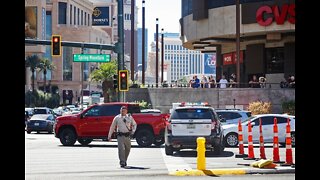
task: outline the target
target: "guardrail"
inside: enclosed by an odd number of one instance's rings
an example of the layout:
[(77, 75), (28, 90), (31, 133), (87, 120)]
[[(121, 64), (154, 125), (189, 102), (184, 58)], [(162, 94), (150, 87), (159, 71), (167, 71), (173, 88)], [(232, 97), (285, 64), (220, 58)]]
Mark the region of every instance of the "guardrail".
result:
[[(158, 85), (154, 83), (149, 83), (142, 86), (132, 86), (131, 88), (175, 88), (220, 88), (220, 83), (215, 83), (213, 87), (210, 83), (202, 84), (201, 83), (196, 87), (192, 87), (192, 85), (188, 83), (166, 83), (164, 84), (158, 83)], [(250, 83), (228, 83), (226, 86), (226, 88), (267, 88), (274, 89), (285, 88), (289, 88), (293, 89), (295, 88), (294, 86), (292, 87), (288, 85), (287, 86), (280, 83), (258, 83), (254, 84)]]

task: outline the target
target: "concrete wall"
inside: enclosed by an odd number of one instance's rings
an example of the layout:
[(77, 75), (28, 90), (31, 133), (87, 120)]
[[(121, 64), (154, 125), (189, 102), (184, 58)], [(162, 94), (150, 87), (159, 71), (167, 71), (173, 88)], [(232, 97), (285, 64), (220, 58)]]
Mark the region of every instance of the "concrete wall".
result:
[(129, 92), (126, 93), (126, 101), (130, 102), (133, 101), (139, 101), (143, 100), (152, 104), (152, 108), (160, 109), (160, 110), (165, 113), (170, 111), (168, 110), (172, 107), (172, 103), (179, 102), (207, 102), (215, 108), (220, 108), (233, 107), (234, 103), (233, 99), (235, 99), (235, 103), (236, 107), (242, 107), (246, 110), (250, 102), (256, 101), (260, 100), (264, 102), (271, 102), (272, 106), (272, 113), (282, 113), (281, 102), (289, 100), (295, 100), (295, 89), (277, 89), (269, 88), (265, 89), (255, 88), (241, 88), (233, 89), (235, 88), (221, 89), (216, 88), (214, 89), (208, 89), (174, 88), (156, 88), (152, 89), (142, 88), (131, 88)]

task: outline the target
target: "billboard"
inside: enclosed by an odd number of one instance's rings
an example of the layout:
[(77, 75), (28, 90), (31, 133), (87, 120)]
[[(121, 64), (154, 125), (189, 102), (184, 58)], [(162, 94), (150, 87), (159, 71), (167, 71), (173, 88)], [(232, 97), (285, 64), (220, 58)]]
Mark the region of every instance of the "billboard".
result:
[(92, 26), (110, 26), (110, 14), (109, 7), (95, 7), (93, 11), (92, 18)]
[(216, 74), (216, 55), (215, 53), (213, 54), (204, 54), (204, 61), (205, 59), (204, 68), (204, 74)]
[(37, 38), (37, 7), (35, 6), (31, 6), (29, 7), (25, 7), (25, 38), (33, 38), (31, 39)]

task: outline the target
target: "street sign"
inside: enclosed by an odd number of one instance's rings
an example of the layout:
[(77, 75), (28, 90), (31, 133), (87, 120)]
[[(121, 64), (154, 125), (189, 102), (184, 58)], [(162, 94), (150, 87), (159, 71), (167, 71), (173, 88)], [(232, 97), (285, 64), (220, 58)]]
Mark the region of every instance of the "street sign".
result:
[(111, 58), (110, 54), (73, 54), (73, 62), (110, 62)]

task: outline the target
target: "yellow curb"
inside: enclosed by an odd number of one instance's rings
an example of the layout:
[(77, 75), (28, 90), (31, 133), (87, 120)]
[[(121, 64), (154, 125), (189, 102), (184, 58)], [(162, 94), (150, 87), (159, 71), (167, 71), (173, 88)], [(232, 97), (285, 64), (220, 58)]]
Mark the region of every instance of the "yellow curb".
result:
[(246, 169), (242, 169), (236, 168), (238, 169), (216, 169), (198, 170), (179, 170), (172, 172), (169, 173), (169, 175), (178, 176), (210, 176), (227, 175), (242, 175), (246, 174)]

